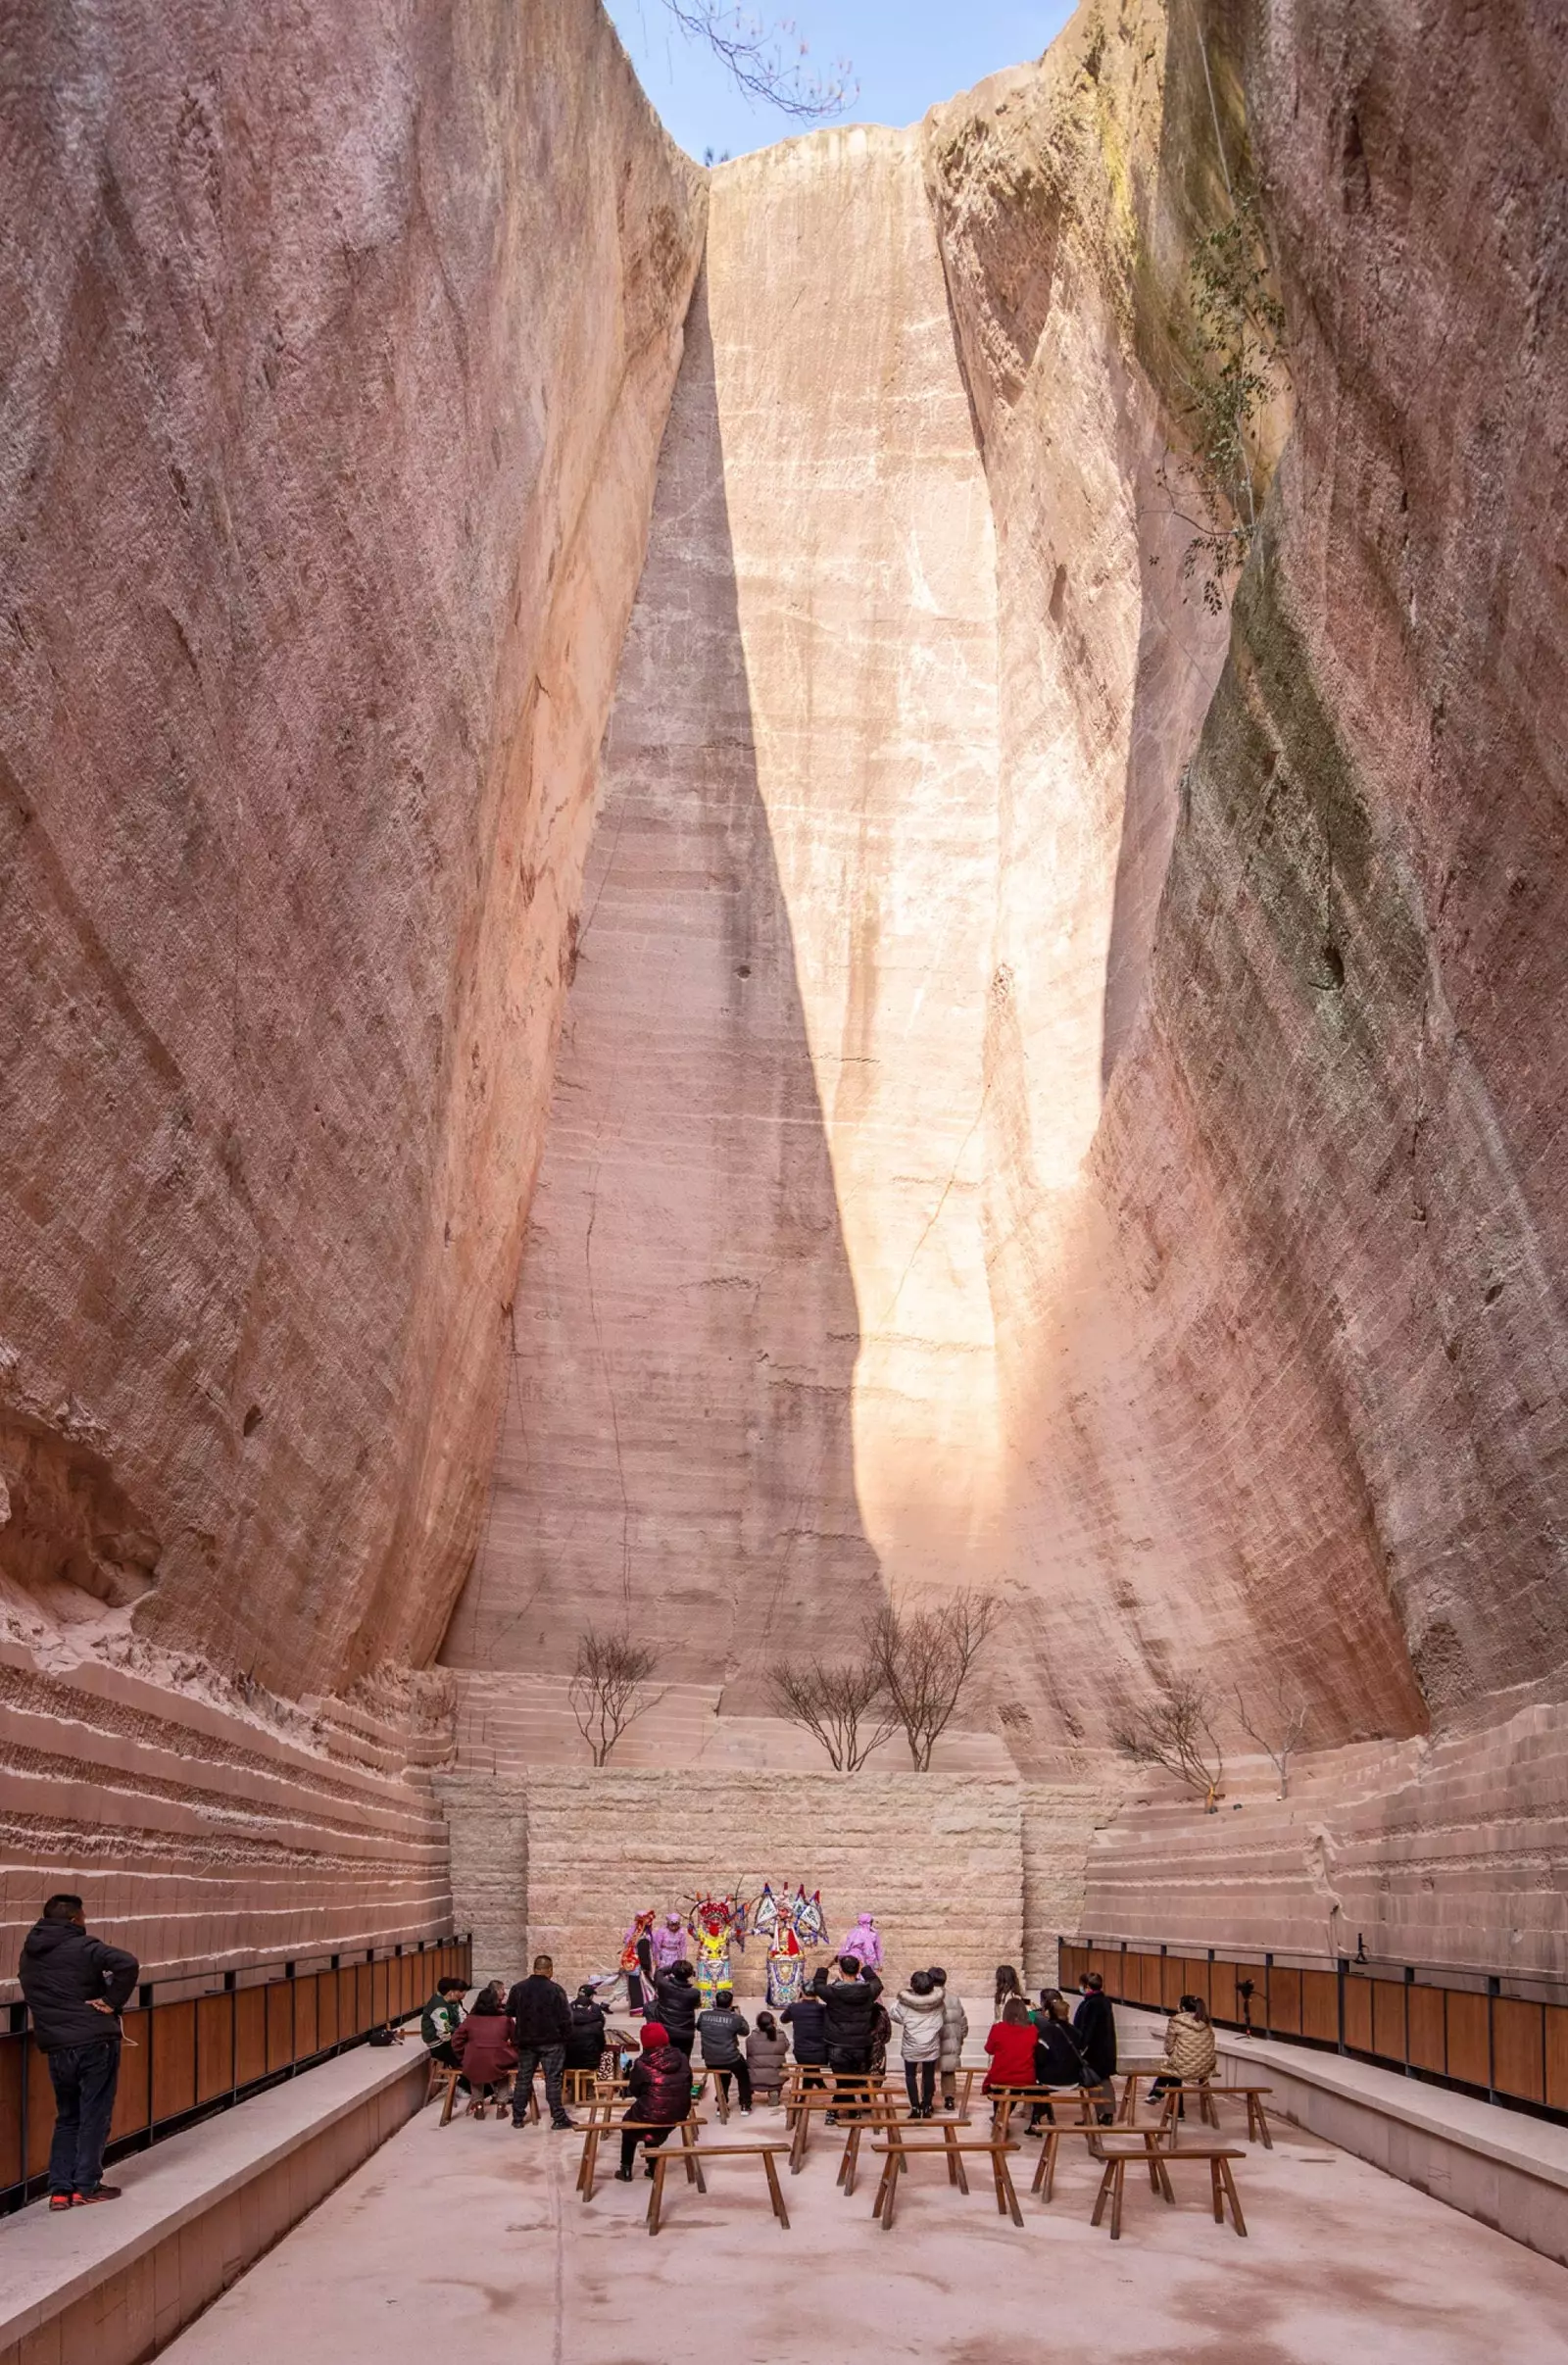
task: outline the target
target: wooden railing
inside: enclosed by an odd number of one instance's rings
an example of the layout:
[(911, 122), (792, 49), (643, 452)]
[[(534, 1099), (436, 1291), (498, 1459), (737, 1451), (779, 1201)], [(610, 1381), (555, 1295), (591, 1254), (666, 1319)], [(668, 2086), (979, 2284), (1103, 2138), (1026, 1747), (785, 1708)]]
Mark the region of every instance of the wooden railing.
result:
[(1357, 1959), (1193, 1949), (1082, 1937), (1058, 1940), (1060, 1984), (1069, 1991), (1086, 1971), (1098, 1972), (1114, 2001), (1167, 2011), (1188, 1992), (1201, 1996), (1216, 2024), (1348, 2054), (1551, 2117), (1568, 2119), (1568, 1987), (1555, 1980)]
[[(298, 1971), (293, 1960), (266, 1963), (222, 1974), (216, 1985), (193, 1976), (143, 1985), (122, 2017), (125, 2037), (108, 2156), (149, 2143), (364, 2040), (370, 2028), (402, 2021), (420, 2009), (442, 1976), (470, 1976), (471, 1940), (453, 1938), (367, 1951), (351, 1959), (335, 1953), (323, 1967)], [(10, 2006), (8, 2027), (0, 2029), (0, 2212), (19, 2208), (41, 2189), (55, 2118), (47, 2059), (33, 2042), (24, 2005)]]

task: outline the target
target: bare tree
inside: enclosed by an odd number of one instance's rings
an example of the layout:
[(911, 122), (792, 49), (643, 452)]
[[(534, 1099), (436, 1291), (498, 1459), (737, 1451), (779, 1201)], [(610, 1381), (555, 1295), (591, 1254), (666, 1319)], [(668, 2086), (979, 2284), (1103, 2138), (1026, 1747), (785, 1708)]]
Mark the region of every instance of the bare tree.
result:
[(652, 1649), (632, 1643), (627, 1634), (602, 1634), (590, 1626), (579, 1636), (575, 1671), (568, 1690), (568, 1700), (578, 1730), (590, 1749), (593, 1765), (603, 1766), (630, 1723), (664, 1698), (663, 1690), (651, 1694), (645, 1688), (657, 1665), (657, 1654)]
[(1254, 1718), (1239, 1687), (1236, 1691), (1237, 1716), (1243, 1730), (1252, 1739), (1274, 1766), (1279, 1782), (1279, 1796), (1283, 1800), (1288, 1795), (1289, 1761), (1302, 1740), (1308, 1717), (1307, 1703), (1298, 1685), (1286, 1671), (1278, 1671), (1270, 1696)]
[(742, 91), (800, 121), (817, 121), (840, 115), (859, 94), (848, 61), (838, 61), (825, 77), (808, 65), (808, 47), (791, 20), (771, 24), (740, 7), (724, 5), (722, 0), (663, 0), (663, 5), (688, 36), (708, 45)]
[(1216, 1811), (1224, 1777), (1224, 1752), (1213, 1731), (1211, 1702), (1204, 1687), (1194, 1679), (1179, 1678), (1168, 1683), (1157, 1700), (1112, 1734), (1116, 1748), (1138, 1763), (1158, 1764), (1175, 1775), (1187, 1788), (1204, 1795), (1206, 1812)]
[(809, 1731), (825, 1749), (835, 1770), (855, 1772), (861, 1768), (872, 1751), (897, 1730), (899, 1721), (885, 1696), (882, 1672), (876, 1659), (868, 1654), (856, 1661), (830, 1666), (819, 1660), (776, 1663), (768, 1672), (769, 1691), (780, 1715)]
[(866, 1629), (867, 1654), (878, 1668), (892, 1713), (906, 1737), (915, 1770), (929, 1771), (934, 1746), (951, 1721), (982, 1649), (1002, 1615), (1002, 1602), (995, 1595), (965, 1593), (934, 1608), (905, 1612), (890, 1603), (874, 1614)]

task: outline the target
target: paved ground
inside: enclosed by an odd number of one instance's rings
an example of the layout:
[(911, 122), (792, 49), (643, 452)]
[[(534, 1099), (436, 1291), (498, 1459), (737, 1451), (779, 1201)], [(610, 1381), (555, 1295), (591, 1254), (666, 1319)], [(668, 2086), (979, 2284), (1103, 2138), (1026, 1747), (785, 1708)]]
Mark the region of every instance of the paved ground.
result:
[[(402, 2132), (165, 2353), (172, 2365), (423, 2365), (447, 2356), (468, 2365), (617, 2365), (706, 2351), (742, 2365), (820, 2365), (824, 2355), (970, 2365), (1568, 2365), (1568, 2272), (1349, 2156), (1279, 2125), (1273, 2154), (1252, 2149), (1238, 2170), (1250, 2239), (1213, 2225), (1204, 2184), (1184, 2182), (1173, 2210), (1129, 2177), (1126, 2232), (1116, 2246), (1088, 2224), (1095, 2176), (1082, 2158), (1066, 2164), (1049, 2210), (1026, 2193), (1035, 2145), (1020, 2153), (1023, 2231), (999, 2218), (977, 2176), (968, 2199), (950, 2193), (935, 2162), (912, 2179), (891, 2235), (872, 2224), (868, 2184), (847, 2202), (836, 2189), (837, 2147), (819, 2135), (800, 2178), (784, 2177), (791, 2231), (770, 2217), (761, 2173), (743, 2163), (715, 2163), (706, 2201), (672, 2178), (664, 2232), (651, 2241), (643, 2228), (648, 2185), (603, 2181), (586, 2208), (573, 2192), (580, 2140), (459, 2119), (442, 2132), (431, 2107)], [(777, 2133), (780, 2114), (760, 2109), (748, 2125), (753, 2136)], [(724, 2140), (748, 2133), (737, 2117)]]

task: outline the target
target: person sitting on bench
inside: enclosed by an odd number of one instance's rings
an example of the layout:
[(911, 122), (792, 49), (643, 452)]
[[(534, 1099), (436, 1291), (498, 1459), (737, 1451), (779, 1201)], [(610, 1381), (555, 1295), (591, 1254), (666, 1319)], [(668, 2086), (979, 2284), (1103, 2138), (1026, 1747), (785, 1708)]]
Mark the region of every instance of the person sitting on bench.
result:
[(1036, 2033), (1021, 1995), (1012, 1995), (1004, 1999), (1001, 2019), (994, 2025), (984, 2045), (991, 2061), (982, 2091), (993, 2098), (995, 2116), (1007, 2090), (1028, 2087), (1034, 2083)]
[[(671, 2045), (666, 2029), (660, 2022), (646, 2022), (640, 2032), (642, 2053), (629, 2072), (630, 2117), (647, 2133), (621, 2132), (621, 2159), (616, 2173), (617, 2181), (631, 2182), (636, 2148), (640, 2140), (648, 2152), (666, 2142), (669, 2131), (691, 2115), (692, 2069), (686, 2053)], [(652, 2160), (647, 2161), (646, 2173), (651, 2179), (656, 2174)]]
[(518, 2063), (514, 2024), (507, 2014), (500, 1981), (491, 1982), (477, 1996), (472, 2011), (454, 2032), (450, 2044), (455, 2060), (461, 2064), (472, 2095), (469, 2107), (471, 2115), (482, 2117), (493, 2093), (501, 2110)]
[(460, 1977), (446, 1977), (438, 1981), (435, 1992), (423, 2006), (420, 2023), (420, 2036), (433, 2061), (448, 2068), (457, 2066), (457, 2057), (452, 2048), (452, 2040), (463, 2018), (463, 1998), (467, 1991), (467, 1983)]
[[(1040, 2010), (1035, 2023), (1035, 2085), (1071, 2088), (1094, 2082), (1072, 2029), (1068, 2004), (1059, 1990), (1042, 1990)], [(1054, 2107), (1049, 2101), (1036, 2104), (1025, 2133), (1035, 2136), (1044, 2122), (1054, 2124)]]
[(1180, 2088), (1186, 2081), (1212, 2078), (1217, 2062), (1217, 2045), (1203, 1999), (1192, 1995), (1183, 1995), (1178, 2009), (1169, 2016), (1165, 2037), (1164, 2055), (1159, 2074), (1151, 2091), (1151, 2100), (1159, 2100), (1171, 2088)]

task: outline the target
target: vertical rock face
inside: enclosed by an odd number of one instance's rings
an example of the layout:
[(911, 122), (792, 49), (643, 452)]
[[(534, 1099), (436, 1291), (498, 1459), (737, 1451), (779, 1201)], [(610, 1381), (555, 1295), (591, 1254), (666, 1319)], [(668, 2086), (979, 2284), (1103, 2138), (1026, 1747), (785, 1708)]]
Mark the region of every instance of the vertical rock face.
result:
[(644, 543), (652, 475), (701, 235), (700, 177), (666, 141), (592, 0), (202, 9), (28, 12), (9, 32), (3, 461), (0, 1021), (8, 1114), (0, 1154), (0, 1465), (11, 1497), (0, 1558), (17, 1617), (88, 1629), (104, 1615), (296, 1693), (435, 1649), (475, 1530), (510, 1298), (589, 820), (594, 760)]
[(451, 1910), (438, 1823), (402, 1766), (445, 1748), (419, 1721), (443, 1691), (334, 1711), (269, 1705), (434, 1652), (473, 1544), (503, 1374), (500, 1346), (539, 1134), (613, 670), (642, 558), (657, 454), (702, 237), (702, 177), (665, 139), (594, 0), (365, 0), (308, 8), (123, 4), (111, 10), (27, 10), (7, 19), (0, 290), (0, 1606), (19, 1651), (0, 1672), (7, 1750), (3, 1919), (27, 1923), (50, 1888), (78, 1886), (155, 1970), (176, 1960), (420, 1935)]
[(989, 1439), (989, 1320), (970, 1160), (980, 1108), (989, 908), (995, 887), (995, 573), (990, 521), (913, 133), (822, 133), (714, 173), (705, 271), (662, 457), (651, 548), (620, 673), (567, 1029), (515, 1308), (516, 1368), (487, 1537), (444, 1651), (458, 1665), (569, 1666), (581, 1623), (624, 1614), (683, 1678), (747, 1678), (770, 1654), (846, 1636), (876, 1588), (878, 1555), (942, 1569), (963, 1545)]

